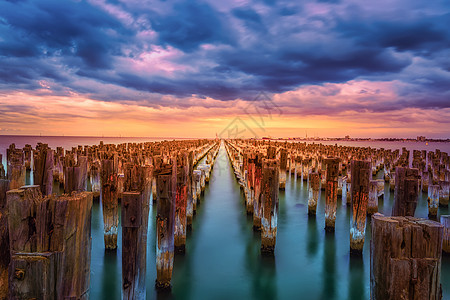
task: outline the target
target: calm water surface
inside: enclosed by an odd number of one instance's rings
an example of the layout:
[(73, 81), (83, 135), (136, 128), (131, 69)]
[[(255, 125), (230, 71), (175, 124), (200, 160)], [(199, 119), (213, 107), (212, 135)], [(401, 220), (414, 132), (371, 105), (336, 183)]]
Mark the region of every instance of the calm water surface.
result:
[[(153, 288), (156, 277), (155, 254), (155, 221), (156, 207), (150, 208), (147, 260), (147, 299), (369, 299), (370, 253), (370, 223), (367, 227), (366, 240), (362, 258), (349, 258), (349, 235), (350, 209), (339, 200), (336, 222), (336, 233), (327, 235), (324, 230), (324, 193), (322, 193), (318, 206), (316, 219), (307, 216), (307, 184), (293, 176), (288, 176), (285, 192), (280, 190), (277, 241), (274, 258), (260, 257), (260, 236), (253, 233), (251, 219), (246, 216), (242, 195), (233, 174), (224, 147), (221, 147), (211, 178), (193, 222), (193, 229), (188, 235), (185, 255), (176, 256), (172, 282), (173, 287), (171, 293), (158, 294)], [(91, 299), (121, 299), (121, 231), (119, 230), (118, 251), (105, 253), (103, 241), (103, 226), (101, 204), (94, 203), (92, 215), (92, 234), (93, 244), (91, 262)], [(450, 299), (450, 257), (443, 257), (441, 279), (445, 299)], [(379, 200), (379, 211), (389, 216), (394, 195), (386, 186), (384, 199)], [(60, 145), (67, 147), (98, 143), (101, 137), (91, 143), (81, 138), (69, 142), (60, 137), (54, 145), (40, 138), (53, 148)], [(415, 216), (427, 218), (426, 194), (421, 194)], [(3, 154), (10, 142), (0, 137), (0, 150)], [(35, 142), (26, 141), (22, 144), (16, 140), (17, 148), (28, 142), (35, 147)], [(418, 146), (413, 143), (398, 143), (398, 148), (409, 145)], [(438, 214), (449, 214), (449, 210), (440, 208)], [(446, 151), (442, 144), (439, 149)], [(123, 139), (115, 142), (131, 141)]]

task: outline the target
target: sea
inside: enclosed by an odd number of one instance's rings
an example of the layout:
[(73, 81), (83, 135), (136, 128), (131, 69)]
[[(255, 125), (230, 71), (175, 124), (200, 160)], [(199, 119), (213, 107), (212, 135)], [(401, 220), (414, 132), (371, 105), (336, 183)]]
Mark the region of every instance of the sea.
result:
[[(288, 174), (285, 191), (280, 191), (276, 248), (274, 257), (260, 256), (260, 235), (252, 231), (252, 219), (246, 215), (243, 195), (235, 178), (223, 145), (219, 152), (210, 180), (194, 218), (192, 230), (187, 235), (186, 254), (175, 256), (171, 292), (157, 292), (154, 287), (156, 277), (155, 238), (156, 206), (151, 206), (148, 226), (146, 292), (147, 299), (327, 299), (370, 299), (370, 218), (367, 223), (364, 249), (361, 257), (350, 256), (349, 245), (349, 233), (351, 210), (346, 204), (345, 193), (342, 200), (338, 199), (335, 234), (326, 234), (324, 229), (325, 221), (324, 215), (325, 193), (321, 193), (315, 218), (308, 217), (307, 210), (308, 192), (306, 182)], [(102, 209), (100, 203), (94, 202), (92, 214), (92, 246), (90, 288), (90, 299), (121, 299), (121, 264), (122, 250), (120, 225), (117, 251), (104, 251)], [(80, 137), (0, 136), (0, 153), (4, 155), (3, 162), (6, 168), (6, 148), (13, 142), (18, 148), (30, 143), (33, 147), (39, 142), (46, 143), (52, 148), (59, 146), (69, 149), (76, 146), (98, 144), (101, 140), (105, 143), (119, 143), (152, 141), (164, 139), (140, 138)], [(450, 154), (450, 143), (388, 142), (366, 141), (338, 142), (329, 141), (321, 143), (391, 149), (432, 150), (439, 149)], [(441, 281), (444, 299), (450, 299), (450, 256), (442, 256)], [(393, 201), (393, 193), (386, 184), (384, 197), (379, 200), (379, 212), (390, 216)], [(427, 218), (427, 195), (423, 193), (419, 195), (416, 217)], [(449, 208), (439, 208), (438, 215), (450, 214)], [(378, 178), (384, 176), (379, 172)]]

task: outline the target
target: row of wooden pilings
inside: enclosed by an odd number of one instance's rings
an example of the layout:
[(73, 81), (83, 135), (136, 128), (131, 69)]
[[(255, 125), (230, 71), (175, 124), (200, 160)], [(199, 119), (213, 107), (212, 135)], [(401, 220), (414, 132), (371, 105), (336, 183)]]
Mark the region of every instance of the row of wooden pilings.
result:
[[(404, 148), (401, 155), (399, 151), (379, 149), (335, 146), (315, 144), (246, 140), (227, 140), (225, 145), (236, 176), (244, 192), (247, 213), (253, 215), (253, 228), (261, 231), (261, 253), (274, 253), (276, 241), (278, 205), (278, 190), (286, 187), (286, 173), (308, 182), (309, 197), (308, 202), (308, 216), (315, 216), (321, 188), (325, 193), (325, 220), (324, 229), (328, 232), (334, 232), (338, 197), (342, 197), (343, 191), (351, 208), (350, 238), (350, 255), (361, 255), (365, 241), (366, 215), (371, 223), (371, 299), (441, 299), (440, 273), (442, 253), (450, 254), (450, 217), (446, 215), (441, 216), (441, 223), (434, 221), (437, 211), (432, 210), (435, 206), (429, 198), (429, 220), (414, 218), (415, 211), (420, 191), (425, 191), (421, 175), (425, 172), (423, 168), (409, 168), (409, 155)], [(439, 177), (435, 199), (443, 206), (448, 205), (448, 176), (449, 164), (448, 155), (443, 152), (428, 152), (428, 156), (433, 163), (428, 174), (432, 173)], [(384, 180), (375, 180), (371, 177), (376, 174), (383, 169), (391, 183), (394, 177), (394, 201), (391, 216), (385, 216), (378, 213), (378, 199), (384, 192)], [(424, 152), (414, 152), (414, 166), (423, 165)]]
[[(0, 163), (0, 299), (89, 299), (91, 243), (91, 211), (94, 199), (102, 198), (105, 250), (116, 250), (119, 221), (119, 204), (121, 212), (122, 242), (122, 299), (145, 299), (145, 287), (147, 234), (150, 201), (153, 190), (153, 201), (157, 206), (156, 231), (157, 239), (156, 260), (157, 276), (155, 286), (159, 288), (170, 288), (175, 250), (184, 253), (186, 241), (186, 230), (192, 227), (192, 220), (212, 170), (219, 147), (218, 141), (209, 140), (155, 142), (135, 144), (106, 145), (80, 146), (64, 151), (60, 146), (55, 150), (40, 142), (34, 150), (29, 144), (19, 150), (13, 143), (7, 150), (7, 173)], [(26, 185), (28, 171), (32, 171), (33, 185)], [(60, 188), (65, 194), (57, 196)], [(205, 163), (198, 162), (206, 156)]]

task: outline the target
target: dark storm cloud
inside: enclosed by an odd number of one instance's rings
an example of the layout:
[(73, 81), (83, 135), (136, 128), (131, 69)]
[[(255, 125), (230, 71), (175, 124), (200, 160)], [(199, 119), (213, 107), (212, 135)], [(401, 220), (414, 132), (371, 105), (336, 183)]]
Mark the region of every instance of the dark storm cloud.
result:
[[(132, 1), (86, 1), (27, 0), (19, 1), (0, 2), (0, 88), (4, 90), (35, 90), (42, 87), (41, 80), (51, 81), (50, 90), (61, 93), (68, 89), (95, 99), (104, 99), (109, 101), (153, 99), (155, 105), (165, 105), (151, 94), (187, 97), (194, 95), (222, 100), (244, 99), (251, 100), (258, 91), (277, 93), (289, 91), (308, 84), (342, 83), (353, 79), (376, 80), (400, 80), (406, 85), (398, 89), (399, 101), (371, 110), (396, 109), (401, 106), (422, 107), (449, 107), (448, 93), (450, 64), (447, 51), (450, 47), (450, 7), (444, 0), (427, 4), (422, 1), (385, 1), (374, 7), (364, 1), (310, 1), (297, 5), (289, 1), (251, 1), (243, 6), (232, 2), (168, 0), (149, 4)], [(157, 54), (163, 50), (170, 54), (145, 61), (145, 54)], [(120, 88), (120, 94), (109, 86)]]

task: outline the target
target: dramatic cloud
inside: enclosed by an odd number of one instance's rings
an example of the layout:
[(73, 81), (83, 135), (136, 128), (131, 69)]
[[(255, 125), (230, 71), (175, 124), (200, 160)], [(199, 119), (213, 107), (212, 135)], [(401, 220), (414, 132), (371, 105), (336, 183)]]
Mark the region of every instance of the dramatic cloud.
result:
[[(45, 100), (55, 96), (67, 102), (91, 101), (92, 106), (100, 103), (153, 110), (154, 115), (167, 116), (166, 111), (187, 109), (229, 119), (248, 103), (261, 106), (252, 100), (263, 90), (285, 113), (283, 118), (306, 117), (342, 117), (352, 113), (397, 117), (406, 126), (416, 121), (406, 114), (419, 111), (445, 119), (450, 116), (450, 6), (448, 1), (384, 0), (374, 3), (358, 0), (322, 1), (304, 1), (300, 3), (284, 0), (215, 1), (211, 0), (196, 1), (78, 0), (0, 1), (0, 87), (2, 111), (8, 111), (8, 122), (20, 123), (19, 116), (31, 107), (24, 102), (33, 97), (35, 108), (45, 104)], [(434, 135), (449, 136), (450, 129)], [(60, 119), (75, 118), (72, 112)], [(4, 120), (1, 128), (9, 128)]]

